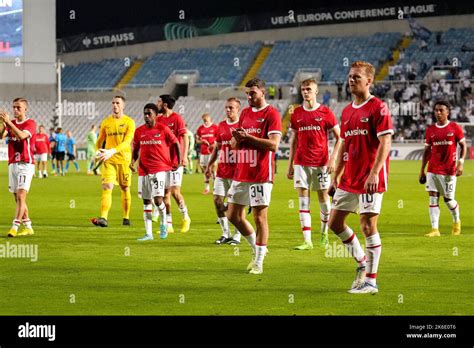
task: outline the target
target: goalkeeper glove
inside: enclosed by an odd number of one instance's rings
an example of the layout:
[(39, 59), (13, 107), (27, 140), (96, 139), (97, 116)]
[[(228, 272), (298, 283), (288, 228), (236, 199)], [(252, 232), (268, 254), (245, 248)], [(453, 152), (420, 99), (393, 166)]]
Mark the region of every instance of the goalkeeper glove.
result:
[(115, 148), (111, 148), (113, 149), (100, 149), (101, 154), (99, 156), (99, 160), (101, 161), (105, 161), (109, 159), (117, 152)]

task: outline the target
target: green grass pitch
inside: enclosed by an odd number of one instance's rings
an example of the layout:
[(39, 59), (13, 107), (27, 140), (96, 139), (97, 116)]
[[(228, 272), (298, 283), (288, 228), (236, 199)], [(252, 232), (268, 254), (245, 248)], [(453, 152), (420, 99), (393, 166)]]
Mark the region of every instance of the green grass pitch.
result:
[[(264, 275), (248, 275), (245, 270), (250, 258), (250, 249), (245, 241), (238, 247), (212, 244), (220, 236), (211, 196), (202, 195), (203, 175), (185, 175), (183, 190), (192, 221), (190, 233), (171, 233), (167, 239), (141, 243), (135, 240), (143, 235), (142, 204), (137, 195), (137, 176), (133, 178), (131, 227), (121, 226), (120, 192), (115, 188), (108, 228), (93, 227), (88, 220), (98, 214), (100, 195), (100, 178), (84, 174), (85, 163), (81, 163), (82, 172), (40, 180), (34, 179), (28, 200), (35, 236), (10, 239), (5, 238), (14, 214), (14, 201), (8, 190), (7, 163), (0, 163), (0, 244), (33, 244), (38, 246), (38, 260), (34, 262), (25, 258), (0, 258), (0, 315), (473, 315), (474, 274), (473, 269), (474, 231), (472, 202), (474, 182), (474, 163), (467, 160), (464, 174), (458, 181), (456, 198), (461, 206), (462, 236), (451, 236), (451, 217), (445, 205), (441, 202), (440, 238), (429, 239), (423, 236), (429, 229), (428, 198), (423, 186), (417, 183), (420, 161), (392, 161), (388, 191), (385, 195), (379, 225), (383, 246), (378, 282), (380, 291), (377, 295), (350, 295), (347, 290), (353, 280), (356, 263), (339, 252), (333, 255), (318, 246), (319, 234), (314, 233), (315, 250), (307, 251), (293, 250), (302, 240), (299, 224), (297, 194), (285, 174), (287, 161), (279, 161), (279, 172), (276, 178), (269, 214), (270, 228), (269, 254), (265, 260)], [(179, 230), (180, 214), (173, 202), (174, 229)], [(349, 225), (358, 232), (358, 218), (354, 215), (349, 218)], [(329, 245), (343, 247), (331, 233)], [(319, 217), (313, 217), (313, 226), (319, 226)], [(318, 209), (313, 200), (312, 211), (317, 213)]]

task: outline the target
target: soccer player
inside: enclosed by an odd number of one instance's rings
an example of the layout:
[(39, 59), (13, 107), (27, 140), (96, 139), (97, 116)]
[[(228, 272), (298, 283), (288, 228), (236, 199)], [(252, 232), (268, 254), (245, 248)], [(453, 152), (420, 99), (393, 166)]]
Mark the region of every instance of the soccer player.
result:
[[(247, 268), (250, 274), (263, 274), (263, 263), (267, 250), (269, 231), (267, 214), (270, 202), (273, 183), (274, 165), (274, 153), (278, 148), (281, 137), (281, 116), (276, 108), (268, 104), (265, 99), (265, 81), (254, 77), (245, 84), (245, 90), (249, 106), (242, 110), (236, 129), (232, 133), (231, 146), (237, 149), (237, 163), (231, 186), (227, 194), (229, 204), (227, 214), (230, 221), (246, 239), (252, 248), (253, 254), (252, 260)], [(246, 218), (245, 209), (248, 204), (252, 208), (256, 229), (256, 233), (252, 226)]]
[[(381, 254), (381, 241), (377, 225), (377, 221), (381, 210), (383, 194), (387, 189), (389, 154), (391, 143), (391, 137), (393, 133), (391, 116), (386, 104), (379, 99), (370, 94), (369, 90), (374, 80), (375, 74), (375, 69), (369, 62), (357, 61), (352, 64), (348, 77), (348, 81), (353, 98), (353, 102), (346, 106), (342, 111), (341, 126), (341, 139), (342, 143), (337, 156), (337, 163), (330, 190), (336, 188), (329, 220), (329, 227), (345, 245), (357, 263), (356, 278), (349, 292), (356, 294), (368, 293), (373, 294), (378, 292), (376, 281), (377, 271)], [(351, 213), (360, 213), (360, 226), (365, 238), (366, 252), (364, 252), (355, 233), (345, 222), (347, 217)]]
[[(165, 193), (165, 202), (167, 214), (168, 233), (173, 233), (172, 216), (171, 211), (170, 196), (172, 196), (176, 202), (182, 215), (182, 221), (181, 232), (188, 232), (190, 228), (191, 219), (190, 219), (184, 198), (181, 192), (182, 179), (183, 175), (183, 169), (187, 164), (188, 148), (189, 144), (186, 135), (186, 128), (183, 120), (181, 116), (172, 110), (176, 102), (175, 98), (170, 95), (161, 95), (157, 102), (159, 112), (162, 116), (157, 118), (157, 123), (162, 123), (169, 127), (180, 143), (181, 149), (181, 162), (179, 167), (175, 170), (169, 171), (167, 177), (167, 183)], [(172, 163), (176, 163), (178, 161), (177, 154), (172, 147), (172, 154), (171, 159)]]
[(212, 123), (211, 117), (207, 112), (202, 115), (203, 124), (198, 127), (196, 134), (196, 142), (201, 144), (201, 150), (199, 158), (199, 162), (201, 169), (205, 175), (205, 186), (203, 194), (208, 194), (210, 186), (210, 177), (215, 177), (215, 165), (211, 166), (208, 174), (205, 170), (208, 165), (211, 154), (215, 146), (214, 144), (216, 139), (217, 131), (218, 126)]
[[(15, 217), (8, 233), (8, 237), (12, 237), (30, 235), (34, 234), (31, 221), (29, 217), (27, 203), (27, 194), (30, 188), (35, 169), (33, 154), (34, 146), (34, 138), (36, 130), (36, 122), (25, 115), (28, 109), (28, 101), (24, 98), (15, 98), (13, 101), (13, 109), (14, 119), (11, 120), (9, 114), (4, 111), (0, 111), (0, 138), (2, 139), (8, 136), (8, 153), (9, 191), (13, 193), (16, 204), (16, 208)], [(23, 223), (24, 228), (22, 232), (17, 233), (21, 223)]]
[[(452, 235), (459, 235), (461, 232), (461, 223), (460, 218), (459, 205), (455, 198), (455, 193), (457, 177), (462, 175), (464, 159), (467, 151), (466, 143), (462, 129), (459, 125), (454, 122), (449, 120), (450, 106), (448, 102), (440, 100), (434, 103), (434, 111), (437, 121), (436, 123), (427, 128), (425, 146), (422, 161), (421, 171), (419, 177), (420, 184), (426, 184), (426, 191), (428, 191), (430, 203), (429, 206), (429, 213), (432, 227), (431, 232), (425, 235), (428, 237), (440, 237), (439, 224), (439, 218), (440, 214), (439, 203), (439, 196), (442, 195), (447, 206), (453, 218)], [(460, 148), (460, 153), (456, 162), (457, 145), (459, 144)], [(426, 176), (425, 169), (428, 162), (428, 173)]]
[[(156, 122), (156, 118), (158, 113), (158, 107), (151, 103), (144, 106), (144, 118), (145, 124), (136, 129), (133, 140), (133, 145), (132, 162), (129, 167), (135, 172), (134, 165), (139, 158), (139, 167), (138, 165), (139, 176), (138, 187), (139, 197), (143, 199), (144, 208), (145, 236), (137, 240), (142, 241), (153, 240), (152, 227), (152, 198), (158, 208), (160, 217), (160, 238), (165, 239), (167, 235), (166, 207), (164, 203), (164, 196), (167, 172), (171, 170), (176, 170), (181, 162), (181, 154), (179, 142), (172, 132), (166, 125)], [(171, 147), (174, 147), (177, 155), (177, 162), (171, 163)]]
[(232, 132), (237, 126), (239, 120), (240, 100), (234, 97), (230, 97), (225, 104), (226, 120), (219, 123), (215, 141), (216, 145), (213, 150), (205, 170), (206, 177), (211, 177), (214, 164), (219, 156), (219, 158), (216, 177), (213, 188), (214, 202), (218, 218), (219, 225), (221, 226), (222, 234), (220, 238), (215, 241), (216, 244), (226, 244), (235, 245), (240, 244), (241, 235), (237, 229), (231, 238), (228, 219), (226, 216), (226, 208), (224, 204), (224, 200), (231, 185), (236, 165), (235, 160), (235, 150), (232, 149), (230, 144), (232, 137)]
[(66, 150), (67, 138), (62, 132), (62, 128), (58, 127), (56, 130), (55, 142), (56, 144), (56, 171), (55, 176), (59, 175), (63, 176), (64, 174), (64, 162)]
[[(290, 142), (290, 148), (289, 165), (287, 177), (294, 180), (294, 187), (298, 190), (299, 202), (299, 217), (304, 240), (303, 244), (294, 249), (299, 250), (308, 250), (313, 248), (311, 237), (310, 188), (317, 192), (320, 208), (321, 232), (320, 245), (325, 247), (328, 243), (328, 223), (331, 203), (328, 193), (330, 182), (330, 174), (335, 170), (335, 160), (340, 144), (340, 129), (334, 114), (327, 106), (319, 104), (316, 100), (318, 92), (318, 87), (315, 79), (308, 79), (301, 82), (301, 93), (304, 101), (302, 106), (297, 107), (291, 116), (290, 127), (292, 131)], [(336, 142), (332, 154), (329, 158), (328, 141), (329, 132), (332, 132)]]
[(48, 178), (47, 167), (47, 159), (50, 152), (50, 143), (48, 135), (45, 132), (45, 128), (42, 124), (39, 127), (39, 132), (35, 136), (34, 141), (35, 145), (34, 150), (35, 148), (35, 159), (37, 164), (38, 174), (38, 178)]
[(92, 125), (90, 130), (86, 137), (87, 151), (87, 159), (89, 162), (89, 166), (87, 171), (87, 175), (93, 175), (93, 169), (95, 175), (101, 174), (98, 170), (94, 170), (96, 162), (95, 164), (95, 159), (97, 136), (96, 129), (97, 129), (96, 125)]
[(67, 140), (66, 144), (67, 148), (67, 155), (68, 157), (65, 170), (67, 173), (71, 161), (73, 162), (76, 169), (76, 173), (80, 171), (78, 163), (76, 159), (77, 155), (77, 150), (75, 138), (73, 136), (71, 131), (70, 130), (66, 132), (67, 136)]
[(50, 138), (49, 136), (50, 148), (52, 169), (51, 174), (56, 174), (56, 163), (55, 165), (56, 157), (56, 135), (55, 130), (54, 128), (50, 128)]
[(94, 225), (102, 227), (108, 227), (108, 215), (112, 202), (112, 192), (114, 185), (119, 185), (121, 190), (121, 199), (123, 215), (123, 225), (130, 225), (131, 194), (130, 196), (131, 174), (130, 164), (131, 162), (131, 145), (135, 130), (135, 123), (132, 118), (124, 114), (125, 100), (124, 96), (115, 96), (112, 100), (112, 114), (102, 121), (96, 147), (101, 153), (98, 159), (103, 162), (102, 167), (102, 193), (100, 211), (100, 217), (91, 219), (91, 221)]

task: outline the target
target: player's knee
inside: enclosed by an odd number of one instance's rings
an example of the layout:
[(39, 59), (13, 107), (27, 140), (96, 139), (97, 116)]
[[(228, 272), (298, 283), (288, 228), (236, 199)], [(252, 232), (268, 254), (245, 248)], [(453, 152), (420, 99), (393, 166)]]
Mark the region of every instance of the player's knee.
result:
[(451, 201), (452, 199), (451, 198), (443, 197), (445, 203), (447, 203)]
[(344, 223), (340, 221), (341, 220), (335, 218), (335, 215), (331, 214), (329, 220), (328, 225), (332, 232), (333, 231), (335, 233), (340, 233), (343, 229)]

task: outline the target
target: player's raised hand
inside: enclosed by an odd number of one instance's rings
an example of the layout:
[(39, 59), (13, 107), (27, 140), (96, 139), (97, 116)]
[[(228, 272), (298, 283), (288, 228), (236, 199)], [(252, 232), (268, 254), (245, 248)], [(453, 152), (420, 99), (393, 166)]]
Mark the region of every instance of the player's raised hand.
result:
[(367, 193), (372, 194), (376, 192), (378, 187), (379, 179), (377, 174), (371, 173), (370, 173), (364, 185), (364, 189)]
[(287, 177), (289, 179), (293, 179), (294, 175), (294, 168), (292, 164), (290, 164), (288, 168)]
[(421, 172), (419, 176), (419, 183), (421, 184), (425, 184), (426, 182), (426, 174), (423, 172)]
[(2, 110), (0, 112), (0, 120), (4, 122), (4, 123), (8, 123), (10, 120), (9, 114), (6, 111)]
[(236, 130), (232, 132), (232, 136), (235, 138), (238, 143), (245, 139), (247, 136), (247, 132), (242, 128), (237, 128)]

